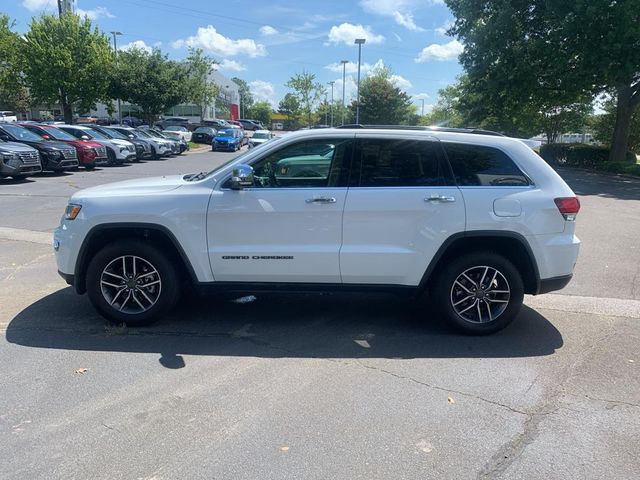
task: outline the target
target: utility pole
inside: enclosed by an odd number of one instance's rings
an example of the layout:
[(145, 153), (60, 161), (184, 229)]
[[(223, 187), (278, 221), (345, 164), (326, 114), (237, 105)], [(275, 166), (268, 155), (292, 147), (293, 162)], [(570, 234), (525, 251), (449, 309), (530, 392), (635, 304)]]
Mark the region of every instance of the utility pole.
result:
[[(116, 37), (120, 35), (122, 35), (122, 33), (118, 31), (112, 31), (109, 33), (111, 33), (113, 37), (113, 41), (114, 51), (116, 58), (116, 62), (118, 57), (117, 44)], [(119, 97), (117, 100), (118, 106), (118, 110), (119, 124), (122, 125), (122, 120), (121, 101)]]
[(422, 104), (421, 111), (421, 116), (424, 116), (424, 105), (425, 99), (423, 99), (425, 98), (421, 99)]
[(334, 114), (333, 110), (334, 102), (334, 87), (335, 81), (331, 81), (327, 83), (331, 86), (331, 100), (330, 109), (331, 121), (330, 126), (333, 127), (334, 125)]
[(57, 5), (60, 18), (64, 13), (69, 12), (73, 13), (74, 9), (73, 0), (57, 0)]
[(356, 117), (356, 124), (360, 124), (360, 83), (361, 61), (361, 49), (362, 45), (366, 42), (366, 39), (356, 39), (354, 43), (358, 45), (358, 63), (357, 86), (357, 94)]
[(340, 62), (343, 66), (343, 72), (342, 93), (342, 115), (341, 124), (344, 125), (345, 120), (344, 116), (345, 116), (345, 91), (346, 69), (346, 64), (350, 62), (347, 60), (341, 60), (341, 62)]

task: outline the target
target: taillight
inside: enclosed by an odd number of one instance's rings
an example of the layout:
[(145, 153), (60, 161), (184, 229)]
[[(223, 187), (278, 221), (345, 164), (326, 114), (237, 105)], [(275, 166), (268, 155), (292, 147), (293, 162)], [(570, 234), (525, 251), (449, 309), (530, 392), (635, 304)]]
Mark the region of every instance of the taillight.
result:
[(580, 203), (578, 197), (564, 197), (553, 199), (558, 209), (563, 216), (565, 220), (570, 221), (574, 221), (580, 209)]

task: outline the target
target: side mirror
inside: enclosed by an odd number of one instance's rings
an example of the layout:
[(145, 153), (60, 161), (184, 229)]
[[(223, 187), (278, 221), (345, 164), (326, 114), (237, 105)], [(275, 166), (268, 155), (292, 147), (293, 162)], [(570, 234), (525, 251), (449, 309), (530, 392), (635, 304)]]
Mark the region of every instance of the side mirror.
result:
[(90, 137), (86, 135), (82, 135), (81, 138), (81, 139), (85, 140), (89, 140), (90, 138)]
[(0, 139), (1, 139), (8, 142), (9, 141), (11, 140), (9, 136), (5, 134), (0, 134)]
[(51, 136), (47, 134), (43, 134), (42, 137), (43, 139), (47, 140), (51, 140)]
[(254, 182), (254, 172), (252, 167), (248, 165), (239, 165), (233, 169), (231, 181), (231, 188), (234, 190), (241, 190), (245, 187), (253, 186)]
[(136, 137), (132, 134), (130, 134), (129, 133), (128, 138), (133, 139)]

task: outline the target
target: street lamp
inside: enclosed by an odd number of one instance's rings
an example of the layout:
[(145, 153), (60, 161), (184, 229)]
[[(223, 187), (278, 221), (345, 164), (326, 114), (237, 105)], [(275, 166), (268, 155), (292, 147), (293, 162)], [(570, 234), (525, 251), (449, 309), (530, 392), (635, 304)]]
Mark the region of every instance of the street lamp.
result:
[(346, 64), (350, 62), (347, 60), (341, 60), (341, 62), (340, 62), (343, 66), (343, 72), (342, 93), (342, 120), (341, 124), (344, 125), (345, 105), (345, 94)]
[(361, 49), (362, 45), (366, 42), (366, 39), (355, 39), (354, 43), (358, 45), (358, 63), (357, 86), (357, 94), (356, 117), (356, 124), (360, 124), (360, 96), (359, 92), (360, 88), (360, 82), (361, 60)]
[[(116, 37), (124, 34), (121, 33), (123, 32), (115, 31), (111, 31), (110, 33), (112, 34), (113, 38), (114, 51), (117, 59), (118, 54), (117, 51), (117, 44)], [(118, 105), (118, 109), (119, 123), (121, 126), (122, 122), (121, 101), (119, 97), (117, 100)]]
[(327, 83), (332, 86), (331, 87), (331, 100), (330, 109), (331, 121), (330, 126), (333, 127), (334, 125), (334, 115), (333, 111), (334, 99), (334, 87), (335, 81), (331, 81)]

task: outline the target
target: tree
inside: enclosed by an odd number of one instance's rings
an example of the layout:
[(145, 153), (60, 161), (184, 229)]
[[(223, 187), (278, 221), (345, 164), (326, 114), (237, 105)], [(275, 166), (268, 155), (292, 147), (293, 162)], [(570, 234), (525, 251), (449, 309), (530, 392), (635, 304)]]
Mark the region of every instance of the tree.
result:
[(422, 125), (449, 127), (458, 128), (466, 126), (466, 122), (463, 118), (459, 103), (462, 92), (460, 81), (439, 90), (436, 104), (431, 111), (422, 117), (419, 122)]
[(291, 93), (287, 93), (279, 103), (278, 108), (278, 112), (288, 117), (286, 122), (285, 129), (290, 130), (298, 127), (298, 119), (301, 112), (300, 103), (298, 99), (295, 95)]
[(267, 126), (271, 124), (272, 112), (272, 108), (268, 101), (261, 101), (254, 104), (249, 111), (250, 118), (252, 119), (259, 120), (263, 125)]
[(302, 113), (307, 119), (307, 124), (309, 127), (312, 123), (312, 115), (314, 108), (325, 92), (324, 86), (320, 83), (315, 81), (316, 75), (302, 71), (304, 72), (292, 76), (285, 86), (294, 90), (294, 94), (298, 99)]
[(8, 108), (17, 111), (25, 111), (31, 103), (29, 94), (24, 81), (24, 76), (22, 72), (21, 57), (21, 40), (19, 35), (11, 29), (13, 25), (10, 21), (9, 17), (5, 15), (0, 15), (0, 104), (4, 105)]
[[(377, 69), (368, 77), (361, 81), (360, 88), (360, 124), (386, 124), (390, 125), (405, 124), (409, 121), (410, 116), (415, 113), (416, 109), (407, 93), (395, 86), (391, 79), (391, 70), (385, 66)], [(357, 106), (355, 100), (350, 107), (354, 113)]]
[(206, 106), (212, 103), (218, 94), (218, 86), (213, 82), (208, 81), (209, 76), (213, 70), (213, 66), (217, 63), (211, 57), (204, 55), (202, 49), (196, 49), (189, 47), (189, 55), (184, 63), (188, 77), (187, 88), (187, 101), (198, 105), (200, 109), (200, 115), (201, 121), (204, 119)]
[(554, 2), (543, 0), (514, 1), (508, 0), (447, 0), (447, 4), (457, 19), (450, 32), (462, 40), (465, 46), (461, 61), (469, 77), (471, 89), (486, 92), (485, 99), (503, 112), (529, 104), (532, 111), (553, 111), (558, 108), (579, 103), (603, 91), (614, 90), (616, 97), (616, 123), (612, 134), (610, 160), (623, 162), (628, 141), (631, 118), (640, 103), (640, 28), (640, 6), (637, 0)]
[(30, 29), (25, 35), (21, 46), (23, 56), (22, 63), (28, 88), (35, 101), (46, 104), (59, 103), (63, 110), (65, 122), (72, 123), (73, 107), (83, 112), (95, 107), (97, 101), (109, 102), (108, 93), (109, 77), (106, 73), (112, 70), (114, 56), (107, 37), (96, 28), (92, 29), (91, 21), (87, 17), (83, 19), (71, 13), (66, 13), (60, 17), (48, 15), (32, 19)]
[(231, 80), (238, 85), (239, 92), (240, 98), (240, 106), (241, 110), (240, 114), (242, 118), (246, 118), (245, 114), (246, 115), (254, 104), (255, 100), (246, 81), (243, 80), (237, 77), (233, 77)]
[[(602, 106), (604, 113), (598, 115), (594, 115), (591, 119), (590, 124), (595, 139), (600, 142), (609, 146), (612, 138), (616, 122), (616, 101), (614, 97), (610, 96), (604, 101)], [(629, 133), (628, 149), (636, 154), (640, 154), (640, 108), (634, 112), (630, 122)]]
[(139, 106), (150, 125), (161, 114), (173, 106), (188, 101), (189, 95), (189, 79), (186, 68), (178, 62), (172, 61), (156, 49), (150, 53), (142, 49), (134, 48), (130, 50), (119, 52), (117, 65), (113, 71), (110, 91), (113, 98), (119, 98)]

